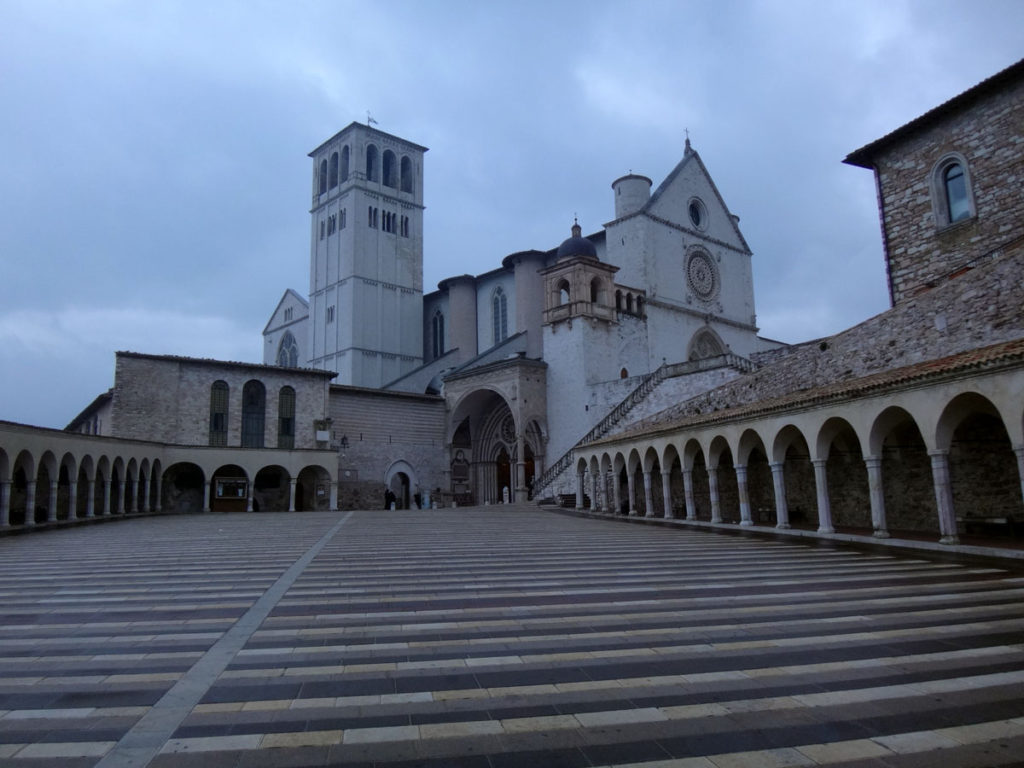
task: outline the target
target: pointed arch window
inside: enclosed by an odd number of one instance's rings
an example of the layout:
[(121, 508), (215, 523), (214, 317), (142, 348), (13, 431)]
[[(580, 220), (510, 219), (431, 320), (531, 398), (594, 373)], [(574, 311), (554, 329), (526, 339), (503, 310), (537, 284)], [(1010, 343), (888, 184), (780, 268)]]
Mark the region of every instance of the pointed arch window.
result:
[(492, 300), (492, 310), (493, 342), (495, 345), (506, 339), (508, 335), (507, 308), (507, 297), (501, 286), (495, 290)]
[(343, 147), (341, 154), (340, 181), (343, 182), (347, 181), (349, 177), (350, 155), (350, 150), (347, 145)]
[(294, 337), (290, 331), (286, 331), (281, 340), (277, 357), (277, 365), (281, 367), (294, 368), (298, 368), (298, 346)]
[(246, 448), (264, 448), (265, 417), (265, 406), (266, 394), (264, 385), (259, 380), (249, 380), (243, 388), (241, 447)]
[(229, 388), (226, 382), (219, 380), (213, 383), (211, 387), (210, 404), (209, 445), (214, 446), (227, 446), (227, 431)]
[(279, 393), (278, 422), (278, 449), (294, 449), (295, 423), (296, 397), (294, 388), (287, 386), (283, 386)]

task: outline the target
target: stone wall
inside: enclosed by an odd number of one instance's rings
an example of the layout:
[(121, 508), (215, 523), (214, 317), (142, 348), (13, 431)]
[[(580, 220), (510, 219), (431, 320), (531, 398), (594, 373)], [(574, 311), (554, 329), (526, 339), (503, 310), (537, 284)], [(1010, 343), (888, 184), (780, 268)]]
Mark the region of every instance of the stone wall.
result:
[(211, 385), (218, 380), (225, 381), (229, 386), (227, 446), (239, 446), (241, 441), (242, 393), (245, 383), (253, 379), (261, 381), (266, 388), (264, 445), (276, 448), (278, 441), (278, 409), (280, 389), (287, 385), (295, 389), (296, 399), (294, 448), (316, 448), (315, 422), (324, 418), (324, 406), (329, 374), (304, 370), (196, 359), (120, 352), (117, 355), (111, 413), (113, 436), (181, 445), (209, 445)]
[(659, 413), (640, 423), (648, 428), (736, 406), (745, 405), (799, 391), (861, 377), (877, 372), (906, 366), (1013, 339), (1024, 337), (1024, 310), (1021, 305), (1020, 285), (1024, 279), (1024, 252), (988, 261), (907, 300), (893, 308), (834, 336), (793, 348), (771, 365)]
[[(1005, 245), (1019, 253), (1024, 247), (1020, 239), (1024, 234), (1024, 196), (1019, 193), (1024, 165), (1024, 81), (989, 95), (903, 140), (895, 141), (875, 157), (893, 303), (903, 302), (942, 277), (961, 268), (965, 264)], [(936, 164), (951, 153), (957, 153), (966, 160), (976, 216), (944, 227), (934, 214)]]
[(412, 471), (410, 496), (420, 489), (446, 488), (445, 467), (445, 402), (441, 397), (334, 386), (330, 392), (329, 412), (332, 423), (332, 444), (339, 445), (339, 509), (382, 508), (387, 471), (398, 462), (405, 462)]

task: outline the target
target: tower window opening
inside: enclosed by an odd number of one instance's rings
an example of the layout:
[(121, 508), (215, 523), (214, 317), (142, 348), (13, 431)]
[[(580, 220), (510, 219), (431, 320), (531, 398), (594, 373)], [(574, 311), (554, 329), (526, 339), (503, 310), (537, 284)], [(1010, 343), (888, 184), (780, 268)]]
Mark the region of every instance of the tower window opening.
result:
[(393, 188), (397, 186), (396, 181), (396, 158), (394, 153), (390, 150), (385, 150), (383, 154), (383, 171), (382, 173), (384, 185)]
[(340, 180), (343, 182), (347, 181), (349, 177), (350, 155), (350, 150), (347, 145), (342, 148), (341, 157)]
[(330, 160), (328, 174), (328, 186), (332, 189), (338, 185), (338, 176), (339, 156), (337, 152), (335, 152), (330, 156)]
[(412, 168), (411, 159), (407, 156), (402, 156), (400, 166), (400, 187), (402, 192), (412, 193), (413, 189)]
[(506, 339), (508, 335), (507, 310), (507, 297), (500, 286), (495, 292), (492, 299), (492, 319), (494, 344), (497, 344)]
[(366, 177), (367, 181), (378, 181), (378, 151), (376, 145), (368, 144), (366, 150)]
[(323, 159), (320, 163), (319, 170), (318, 186), (319, 194), (325, 194), (327, 190), (328, 175), (327, 164), (327, 160)]

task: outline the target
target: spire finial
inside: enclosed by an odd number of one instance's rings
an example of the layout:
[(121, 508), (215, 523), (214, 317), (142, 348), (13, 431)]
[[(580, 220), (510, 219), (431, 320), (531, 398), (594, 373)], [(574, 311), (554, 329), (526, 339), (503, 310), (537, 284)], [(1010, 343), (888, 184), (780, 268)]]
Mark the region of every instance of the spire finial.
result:
[(571, 229), (572, 237), (578, 238), (581, 237), (581, 228), (578, 223), (578, 219), (576, 214), (574, 212), (574, 223)]
[(690, 141), (689, 132), (688, 128), (685, 129), (685, 151), (688, 155), (692, 150)]

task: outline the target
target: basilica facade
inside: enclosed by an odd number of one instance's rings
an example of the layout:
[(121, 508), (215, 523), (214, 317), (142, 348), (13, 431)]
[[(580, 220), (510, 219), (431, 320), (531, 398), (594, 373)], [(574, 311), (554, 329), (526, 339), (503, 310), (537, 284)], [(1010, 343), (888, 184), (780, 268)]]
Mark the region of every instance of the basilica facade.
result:
[[(687, 140), (681, 160), (656, 189), (648, 177), (632, 173), (612, 182), (607, 224), (585, 237), (577, 221), (561, 245), (496, 257), (494, 270), (445, 278), (432, 292), (423, 290), (423, 180), (425, 147), (355, 122), (313, 151), (309, 298), (287, 289), (264, 330), (264, 363), (335, 371), (338, 397), (349, 387), (393, 393), (443, 398), (444, 425), (435, 445), (445, 456), (439, 477), (434, 466), (414, 473), (409, 482), (465, 503), (524, 500), (554, 479), (551, 470), (579, 440), (661, 370), (673, 370), (672, 383), (661, 390), (691, 396), (742, 371), (752, 355), (781, 346), (757, 336), (750, 248), (700, 157)], [(349, 418), (342, 409), (334, 426), (351, 446)], [(424, 465), (422, 455), (387, 456), (413, 467)], [(387, 472), (383, 466), (358, 466), (362, 477)]]
[(891, 309), (832, 336), (787, 346), (758, 336), (751, 271), (752, 252), (698, 153), (686, 141), (680, 161), (659, 184), (632, 172), (612, 182), (606, 224), (587, 233), (574, 221), (561, 244), (495, 257), (493, 270), (445, 278), (433, 291), (423, 287), (423, 146), (354, 122), (313, 151), (309, 291), (285, 290), (263, 333), (263, 363), (241, 363), (129, 352), (117, 352), (114, 381), (63, 432), (0, 422), (0, 528), (154, 511), (283, 510), (429, 506), (548, 498), (598, 514), (674, 518), (692, 525), (732, 525), (933, 538), (953, 547), (967, 534), (1024, 535), (1024, 196), (1024, 60), (847, 156), (846, 163), (875, 173)]

